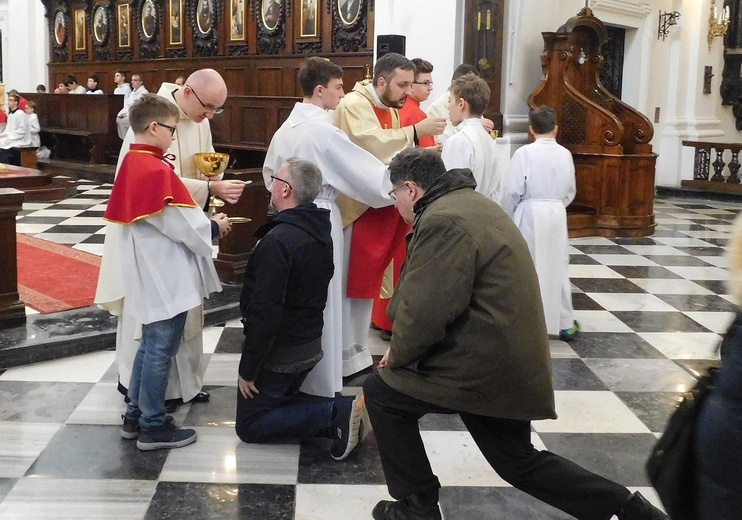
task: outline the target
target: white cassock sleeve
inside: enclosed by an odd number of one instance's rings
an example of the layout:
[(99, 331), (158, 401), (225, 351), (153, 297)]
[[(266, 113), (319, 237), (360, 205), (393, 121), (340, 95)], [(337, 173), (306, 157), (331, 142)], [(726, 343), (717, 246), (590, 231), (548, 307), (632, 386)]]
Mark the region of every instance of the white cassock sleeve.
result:
[(183, 244), (197, 256), (210, 258), (212, 253), (211, 242), (211, 225), (209, 219), (205, 218), (201, 211), (193, 211), (197, 208), (180, 208), (176, 206), (169, 206), (163, 211), (146, 219), (148, 223), (157, 229), (164, 235), (174, 242)]
[(375, 208), (385, 207), (394, 204), (388, 194), (392, 187), (384, 164), (368, 152), (352, 143), (343, 131), (334, 132), (326, 150), (326, 166), (322, 173), (326, 183), (332, 186), (348, 197)]
[(514, 154), (510, 162), (506, 173), (502, 181), (500, 192), (499, 202), (504, 211), (513, 219), (516, 208), (522, 199), (525, 193), (525, 185), (527, 166), (525, 163), (526, 153), (518, 153), (523, 149), (518, 149)]
[(447, 170), (462, 168), (467, 168), (474, 171), (475, 161), (475, 149), (472, 143), (467, 137), (462, 134), (457, 134), (445, 142), (441, 153), (441, 157)]

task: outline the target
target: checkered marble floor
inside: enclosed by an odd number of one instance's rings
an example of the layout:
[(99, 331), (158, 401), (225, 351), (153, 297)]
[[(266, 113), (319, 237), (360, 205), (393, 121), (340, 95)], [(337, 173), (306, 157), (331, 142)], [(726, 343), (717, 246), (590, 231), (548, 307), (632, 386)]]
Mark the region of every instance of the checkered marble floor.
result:
[[(103, 352), (7, 370), (0, 377), (0, 519), (42, 518), (131, 519), (208, 518), (332, 520), (369, 519), (372, 506), (387, 495), (373, 434), (344, 462), (330, 460), (326, 441), (247, 446), (233, 434), (237, 368), (241, 339), (239, 321), (204, 330), (208, 367), (204, 382), (212, 397), (210, 403), (185, 405), (175, 414), (176, 422), (196, 429), (200, 437), (195, 444), (178, 450), (144, 453), (117, 434), (124, 403), (117, 392), (113, 352)], [(644, 462), (679, 395), (693, 383), (696, 372), (716, 359), (716, 347), (736, 308), (724, 287), (725, 269), (724, 246), (733, 220), (742, 206), (666, 199), (656, 201), (657, 231), (647, 238), (585, 238), (572, 240), (570, 274), (574, 288), (574, 305), (582, 331), (572, 343), (551, 341), (558, 420), (533, 422), (533, 444), (565, 456), (656, 501), (644, 473)], [(491, 470), (456, 416), (428, 416), (421, 420), (421, 430), (434, 469), (442, 482), (441, 505), (446, 520), (515, 519), (565, 519), (570, 517), (508, 486)], [(20, 231), (99, 253), (102, 208), (108, 187), (84, 186), (77, 197), (54, 205), (27, 205), (18, 221)], [(371, 331), (368, 338), (377, 360), (387, 346)], [(346, 392), (358, 392), (363, 376), (347, 381)]]

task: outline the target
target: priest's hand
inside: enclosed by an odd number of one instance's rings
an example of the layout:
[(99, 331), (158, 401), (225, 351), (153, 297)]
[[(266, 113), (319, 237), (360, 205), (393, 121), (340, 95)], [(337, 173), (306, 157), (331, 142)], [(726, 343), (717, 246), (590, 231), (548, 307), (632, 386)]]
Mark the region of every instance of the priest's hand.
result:
[(241, 376), (238, 376), (238, 383), (239, 389), (242, 395), (246, 399), (251, 399), (255, 397), (259, 392), (256, 387), (253, 381), (248, 381), (244, 380)]
[(481, 122), (483, 127), (488, 133), (492, 131), (495, 127), (494, 122), (491, 120), (485, 117), (481, 118)]
[(227, 215), (223, 213), (219, 213), (212, 216), (211, 220), (215, 221), (219, 227), (219, 239), (226, 237), (231, 230), (232, 225)]
[(438, 135), (442, 134), (446, 126), (446, 120), (443, 118), (437, 118), (429, 117), (413, 125), (415, 126), (417, 136)]
[(210, 193), (232, 204), (236, 204), (241, 196), (247, 182), (239, 180), (220, 180), (218, 181), (211, 181), (209, 184)]

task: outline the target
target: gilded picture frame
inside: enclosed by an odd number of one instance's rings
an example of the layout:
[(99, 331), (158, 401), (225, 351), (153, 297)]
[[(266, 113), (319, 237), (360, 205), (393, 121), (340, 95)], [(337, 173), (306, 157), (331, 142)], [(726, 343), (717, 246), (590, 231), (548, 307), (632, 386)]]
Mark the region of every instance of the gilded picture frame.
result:
[(127, 48), (131, 46), (131, 27), (130, 8), (129, 4), (118, 4), (118, 11), (117, 21), (118, 31), (118, 46), (122, 48)]
[(340, 20), (343, 24), (349, 27), (355, 25), (359, 19), (362, 11), (362, 0), (337, 0), (337, 7)]
[(74, 22), (75, 44), (75, 50), (78, 51), (82, 50), (82, 51), (86, 50), (86, 14), (84, 9), (74, 10)]
[(319, 15), (318, 10), (318, 0), (302, 0), (300, 15), (300, 37), (318, 37), (318, 19)]
[(244, 41), (246, 38), (246, 30), (245, 15), (246, 11), (245, 6), (245, 0), (230, 0), (230, 9), (229, 13), (230, 27), (230, 41)]
[(54, 28), (54, 39), (57, 46), (61, 46), (65, 44), (67, 36), (68, 31), (67, 24), (67, 20), (63, 11), (57, 11), (55, 15)]
[(275, 31), (281, 22), (282, 10), (282, 0), (262, 0), (261, 5), (261, 19), (265, 28), (270, 31)]
[(196, 28), (200, 35), (203, 36), (209, 35), (214, 29), (215, 19), (214, 17), (215, 13), (213, 2), (213, 0), (196, 0)]
[(183, 0), (169, 0), (169, 8), (168, 10), (170, 22), (169, 27), (169, 45), (183, 45)]
[(98, 44), (104, 44), (108, 36), (109, 26), (109, 21), (108, 12), (103, 5), (98, 5), (93, 12), (93, 18), (92, 33), (95, 40)]
[(140, 18), (143, 40), (150, 41), (155, 38), (158, 27), (158, 13), (155, 5), (152, 0), (145, 0), (142, 5), (141, 9)]

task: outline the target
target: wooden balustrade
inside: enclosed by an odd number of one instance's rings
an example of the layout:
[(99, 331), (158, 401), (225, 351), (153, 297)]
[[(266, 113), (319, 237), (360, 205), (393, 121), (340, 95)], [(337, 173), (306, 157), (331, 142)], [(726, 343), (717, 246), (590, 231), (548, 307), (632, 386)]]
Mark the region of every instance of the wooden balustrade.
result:
[[(692, 141), (682, 141), (683, 146), (695, 148), (694, 157), (693, 181), (681, 180), (681, 186), (704, 188), (737, 192), (742, 193), (739, 174), (740, 167), (739, 154), (742, 149), (742, 143), (723, 143)], [(727, 149), (730, 153), (730, 159), (728, 163), (723, 160)], [(712, 149), (714, 153), (714, 161), (711, 163)]]
[(24, 198), (23, 192), (12, 188), (0, 188), (0, 264), (4, 266), (0, 270), (0, 329), (12, 327), (24, 324), (26, 319), (25, 312), (25, 307), (19, 296), (17, 280), (16, 216), (21, 209)]

